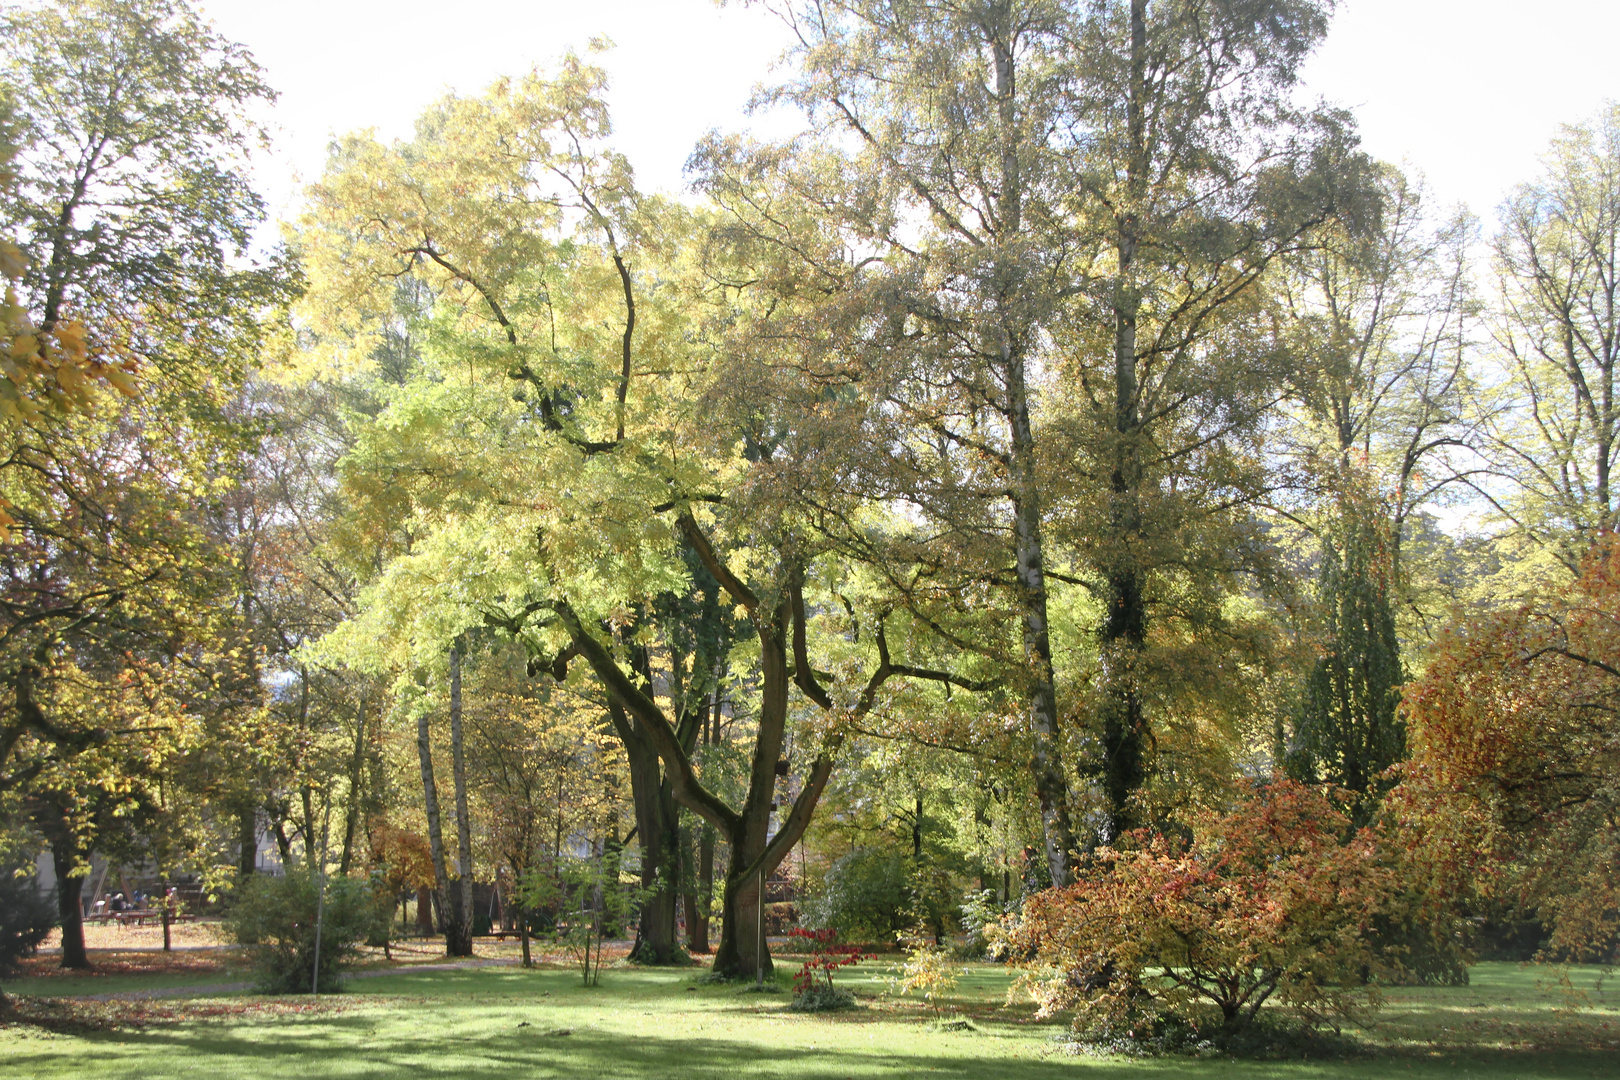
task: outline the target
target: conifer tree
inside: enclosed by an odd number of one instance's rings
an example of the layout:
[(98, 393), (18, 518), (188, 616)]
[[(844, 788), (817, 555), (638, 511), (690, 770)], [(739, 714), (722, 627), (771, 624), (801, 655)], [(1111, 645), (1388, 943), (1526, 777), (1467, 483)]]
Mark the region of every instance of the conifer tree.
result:
[(1282, 754), (1288, 773), (1301, 781), (1331, 783), (1365, 796), (1355, 816), (1364, 824), (1386, 785), (1382, 775), (1405, 756), (1405, 729), (1397, 711), (1400, 687), (1406, 680), (1391, 602), (1393, 568), (1390, 534), (1384, 515), (1366, 512), (1369, 500), (1349, 497), (1341, 499), (1336, 523), (1323, 536), (1317, 592), (1324, 616), (1324, 650), (1309, 675), (1294, 721), (1292, 735)]

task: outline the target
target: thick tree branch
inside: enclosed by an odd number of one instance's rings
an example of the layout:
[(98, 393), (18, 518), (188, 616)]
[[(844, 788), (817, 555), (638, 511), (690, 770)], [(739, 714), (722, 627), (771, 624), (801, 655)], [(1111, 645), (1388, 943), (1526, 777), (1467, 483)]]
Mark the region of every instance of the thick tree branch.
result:
[(572, 638), (580, 656), (590, 665), (611, 697), (619, 701), (626, 710), (642, 722), (664, 762), (677, 800), (730, 836), (739, 826), (742, 818), (712, 793), (705, 789), (697, 778), (694, 767), (677, 734), (662, 710), (620, 667), (606, 648), (588, 629), (567, 601), (553, 601), (553, 608)]

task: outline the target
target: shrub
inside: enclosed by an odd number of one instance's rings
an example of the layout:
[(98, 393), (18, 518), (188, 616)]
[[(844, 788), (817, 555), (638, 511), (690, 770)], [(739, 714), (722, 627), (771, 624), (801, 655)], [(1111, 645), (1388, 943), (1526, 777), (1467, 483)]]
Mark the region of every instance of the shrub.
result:
[(940, 1000), (954, 988), (960, 977), (960, 968), (954, 963), (948, 950), (935, 944), (925, 936), (918, 935), (905, 942), (908, 948), (907, 959), (901, 967), (899, 979), (893, 980), (892, 985), (901, 995), (916, 991), (920, 993), (937, 1015), (940, 1010)]
[(0, 863), (0, 978), (16, 975), (21, 959), (32, 955), (57, 921), (57, 913), (51, 895), (40, 892), (33, 876), (18, 876), (18, 871), (27, 867)]
[(841, 987), (825, 986), (816, 986), (797, 994), (787, 1007), (792, 1010), (803, 1012), (822, 1012), (854, 1008), (856, 1004), (854, 996), (851, 992)]
[(987, 889), (967, 892), (959, 906), (961, 928), (966, 932), (966, 938), (954, 950), (956, 959), (983, 959), (987, 954), (990, 943), (987, 935), (1017, 906), (1013, 903), (1004, 905), (996, 901), (996, 891)]
[(1253, 1024), (1268, 1001), (1285, 1006), (1307, 1029), (1377, 1004), (1364, 979), (1372, 964), (1370, 925), (1392, 883), (1370, 832), (1348, 833), (1348, 818), (1324, 793), (1289, 780), (1254, 786), (1230, 813), (1195, 820), (1191, 844), (1144, 832), (1133, 834), (1133, 850), (1102, 850), (1079, 867), (1074, 885), (1029, 896), (1021, 920), (1003, 928), (1003, 948), (1027, 960), (1024, 981), (1046, 1015), (1073, 1009), (1075, 1029), (1088, 1037), (1154, 1039), (1168, 1026), (1180, 1027), (1196, 1039), (1234, 1040)]
[(1426, 672), (1402, 696), (1411, 729), (1413, 754), (1388, 802), (1393, 816), (1402, 823), (1416, 864), (1432, 879), (1428, 891), (1456, 903), (1458, 898), (1481, 914), (1535, 917), (1549, 932), (1540, 950), (1543, 959), (1614, 964), (1620, 961), (1620, 637), (1620, 536), (1612, 532), (1594, 538), (1578, 577), (1533, 606), (1455, 621), (1436, 642)]
[(870, 941), (892, 941), (897, 933), (916, 920), (913, 912), (913, 887), (908, 861), (893, 851), (875, 847), (860, 847), (831, 864), (820, 887), (802, 905), (801, 920), (805, 925), (835, 930), (845, 938)]
[(838, 969), (856, 964), (866, 957), (858, 946), (837, 944), (837, 932), (830, 929), (813, 930), (793, 929), (789, 935), (810, 948), (811, 954), (794, 978), (796, 998), (790, 1007), (800, 1011), (820, 1011), (852, 1007), (855, 1002), (852, 994), (833, 985), (832, 972)]
[[(254, 875), (246, 881), (226, 922), (227, 933), (247, 948), (257, 975), (257, 988), (264, 993), (310, 993), (314, 981), (316, 961), (316, 931), (318, 892), (311, 873), (290, 871), (285, 877)], [(340, 990), (339, 970), (358, 955), (358, 945), (377, 934), (383, 908), (375, 903), (370, 882), (344, 877), (326, 879), (325, 901), (320, 911), (319, 992)]]
[(514, 895), (529, 917), (532, 934), (549, 937), (569, 956), (586, 986), (599, 986), (604, 940), (630, 921), (636, 909), (647, 900), (650, 891), (640, 886), (638, 876), (623, 871), (617, 851), (593, 858), (563, 858), (550, 866), (537, 868), (520, 877)]

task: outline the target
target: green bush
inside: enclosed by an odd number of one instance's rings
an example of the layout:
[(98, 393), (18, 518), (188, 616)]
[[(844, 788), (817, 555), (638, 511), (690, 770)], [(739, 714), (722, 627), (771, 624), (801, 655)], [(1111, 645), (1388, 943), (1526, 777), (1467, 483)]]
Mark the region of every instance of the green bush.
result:
[(18, 870), (25, 867), (0, 863), (0, 978), (17, 974), (20, 959), (32, 955), (57, 921), (56, 907), (52, 897), (39, 891), (33, 876), (19, 877)]
[(802, 905), (800, 922), (806, 927), (835, 929), (845, 941), (894, 942), (897, 933), (915, 923), (912, 876), (908, 861), (891, 850), (877, 847), (860, 847), (832, 863), (821, 885)]
[[(227, 933), (246, 947), (254, 963), (259, 991), (267, 993), (310, 993), (315, 973), (316, 953), (317, 888), (310, 873), (292, 872), (283, 877), (255, 875), (246, 881), (226, 922)], [(319, 946), (319, 992), (340, 990), (339, 970), (357, 956), (359, 944), (379, 934), (380, 910), (369, 882), (348, 877), (327, 878)]]

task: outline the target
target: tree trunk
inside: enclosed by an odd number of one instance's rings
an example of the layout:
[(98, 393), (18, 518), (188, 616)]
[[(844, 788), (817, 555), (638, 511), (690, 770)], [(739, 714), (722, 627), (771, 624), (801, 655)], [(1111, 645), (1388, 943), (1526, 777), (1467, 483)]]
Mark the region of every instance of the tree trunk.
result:
[(316, 835), (313, 826), (313, 794), (311, 785), (303, 784), (301, 791), (301, 802), (304, 818), (302, 830), (303, 848), (306, 866), (313, 868), (317, 867), (319, 858), (315, 850)]
[(273, 824), (272, 832), (277, 844), (278, 854), (284, 869), (290, 869), (293, 864), (291, 842), (285, 830), (286, 817), (282, 816), (276, 819)]
[(1044, 570), (1044, 545), (1036, 444), (1031, 419), (1026, 366), (1029, 332), (1027, 315), (1015, 309), (1022, 275), (1015, 248), (1022, 229), (1021, 142), (1017, 105), (1015, 36), (1010, 26), (998, 25), (988, 33), (994, 60), (1001, 147), (1000, 239), (1005, 253), (996, 269), (998, 349), (1007, 389), (1006, 409), (1012, 438), (1006, 465), (1014, 512), (1014, 569), (1025, 659), (1032, 749), (1030, 767), (1039, 799), (1046, 859), (1054, 885), (1067, 885), (1074, 842), (1055, 686)]
[(710, 914), (712, 907), (716, 834), (712, 825), (703, 823), (699, 837), (694, 912), (689, 915), (689, 939), (691, 951), (706, 955), (710, 950)]
[(633, 802), (642, 851), (640, 884), (646, 894), (641, 907), (636, 940), (629, 956), (634, 961), (647, 964), (668, 964), (680, 959), (676, 917), (676, 901), (678, 893), (678, 811), (670, 784), (662, 776), (659, 757), (642, 723), (629, 716), (618, 702), (610, 702), (610, 716), (628, 757)]
[[(716, 952), (712, 970), (717, 974), (733, 979), (753, 979), (759, 971), (768, 979), (775, 969), (767, 946), (761, 951), (760, 920), (762, 916), (759, 874), (736, 857), (734, 845), (733, 868), (726, 878), (723, 895), (723, 920), (720, 943)], [(738, 866), (745, 867), (742, 873), (735, 872)]]
[(418, 933), (424, 937), (431, 937), (435, 931), (433, 913), (432, 890), (418, 888), (416, 896), (416, 922)]
[[(700, 916), (699, 907), (699, 882), (692, 825), (690, 820), (683, 820), (679, 828), (679, 858), (681, 869), (681, 905), (686, 921), (688, 950), (707, 953), (706, 909)], [(701, 937), (702, 948), (697, 947)], [(676, 810), (684, 818), (684, 812)], [(703, 923), (701, 933), (698, 927)]]
[[(839, 739), (835, 736), (825, 740), (804, 776), (800, 792), (773, 835), (771, 827), (788, 713), (790, 687), (797, 684), (814, 704), (830, 713), (835, 704), (812, 670), (805, 639), (806, 616), (800, 576), (790, 572), (786, 587), (769, 608), (723, 564), (689, 513), (679, 518), (680, 527), (714, 578), (749, 611), (759, 642), (759, 701), (747, 792), (741, 811), (731, 809), (698, 779), (690, 756), (697, 732), (695, 711), (682, 718), (689, 730), (677, 731), (656, 701), (626, 674), (610, 651), (591, 633), (566, 601), (554, 601), (553, 608), (568, 630), (577, 650), (601, 679), (614, 708), (633, 715), (646, 732), (663, 761), (676, 800), (727, 833), (731, 854), (724, 895), (724, 922), (713, 971), (724, 978), (752, 978), (757, 966), (770, 971), (769, 954), (756, 943), (757, 921), (749, 922), (742, 907), (759, 892), (754, 876), (774, 870), (802, 838), (832, 772)], [(881, 660), (852, 710), (858, 718), (873, 706), (878, 688), (899, 669), (890, 663), (880, 635)], [(790, 671), (789, 644), (794, 656)]]
[(53, 839), (52, 848), (53, 866), (58, 882), (58, 908), (61, 925), (62, 969), (88, 970), (92, 967), (85, 944), (82, 903), (82, 887), (87, 874), (86, 870), (75, 870), (78, 854), (68, 833)]
[(1141, 530), (1141, 430), (1137, 358), (1137, 320), (1142, 298), (1135, 279), (1135, 264), (1141, 237), (1140, 209), (1144, 201), (1147, 178), (1146, 119), (1146, 0), (1131, 0), (1130, 84), (1127, 117), (1130, 144), (1126, 183), (1126, 203), (1117, 214), (1115, 239), (1116, 265), (1113, 295), (1115, 386), (1115, 460), (1111, 483), (1109, 568), (1106, 575), (1108, 608), (1101, 636), (1103, 713), (1102, 780), (1106, 802), (1102, 840), (1112, 843), (1137, 823), (1131, 799), (1146, 779), (1146, 728), (1136, 666), (1147, 636), (1147, 612), (1134, 541)]
[(248, 806), (240, 810), (238, 824), (238, 877), (244, 880), (256, 871), (257, 849), (257, 806)]
[[(451, 743), (457, 820), (458, 858), (458, 877), (451, 905), (452, 914), (447, 923), (446, 945), (447, 955), (467, 957), (473, 956), (472, 937), (472, 922), (473, 918), (471, 840), (462, 723), (462, 710), (459, 645), (452, 645), (449, 656)], [(456, 928), (453, 941), (450, 927)]]
[(424, 709), (418, 717), (418, 748), (431, 855), (436, 881), (435, 897), (440, 903), (440, 922), (445, 931), (447, 955), (457, 955), (451, 950), (453, 942), (457, 940), (457, 932), (449, 925), (442, 899), (449, 895), (450, 887), (445, 859), (439, 805), (431, 753), (429, 714)]
[(339, 871), (339, 876), (347, 876), (352, 864), (353, 850), (360, 819), (362, 778), (365, 752), (365, 738), (366, 724), (363, 710), (356, 714), (356, 729), (349, 773), (349, 787)]

